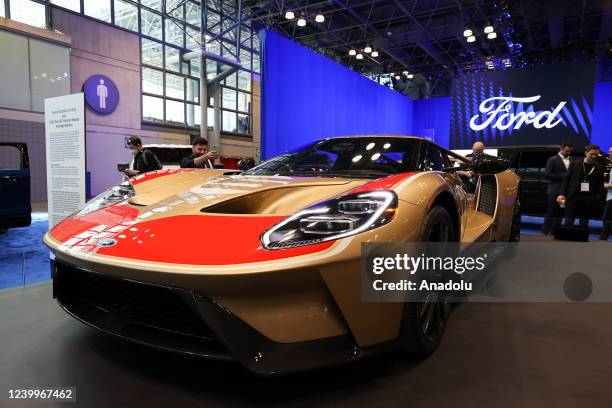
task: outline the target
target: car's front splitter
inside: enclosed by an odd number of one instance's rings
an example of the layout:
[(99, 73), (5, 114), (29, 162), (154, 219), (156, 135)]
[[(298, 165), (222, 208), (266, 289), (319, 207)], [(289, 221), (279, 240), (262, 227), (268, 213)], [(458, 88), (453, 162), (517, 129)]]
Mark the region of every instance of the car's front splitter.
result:
[(224, 307), (209, 298), (188, 290), (124, 279), (79, 268), (56, 258), (52, 266), (54, 277), (54, 296), (66, 311), (79, 320), (97, 329), (133, 342), (164, 350), (226, 361), (236, 360), (258, 375), (283, 374), (350, 362), (366, 355), (366, 351), (358, 347), (353, 337), (349, 334), (308, 341), (289, 343), (281, 343), (273, 341), (261, 334)]

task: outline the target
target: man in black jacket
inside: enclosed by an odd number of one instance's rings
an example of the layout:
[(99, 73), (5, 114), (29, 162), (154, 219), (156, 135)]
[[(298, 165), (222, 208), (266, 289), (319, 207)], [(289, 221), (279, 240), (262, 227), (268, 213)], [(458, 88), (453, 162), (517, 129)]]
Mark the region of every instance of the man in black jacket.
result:
[(557, 201), (560, 204), (565, 203), (566, 207), (565, 214), (567, 226), (572, 226), (577, 216), (580, 220), (580, 226), (587, 229), (591, 210), (596, 202), (602, 199), (604, 188), (604, 168), (596, 162), (601, 150), (597, 145), (592, 144), (585, 147), (585, 158), (582, 160), (573, 161), (570, 165), (562, 183)]
[(143, 148), (141, 139), (136, 136), (131, 136), (127, 141), (127, 146), (134, 157), (129, 166), (124, 172), (127, 176), (132, 177), (142, 173), (162, 169), (162, 166), (155, 154), (150, 151)]
[(219, 154), (215, 151), (208, 151), (208, 142), (205, 138), (199, 137), (195, 137), (192, 143), (192, 154), (183, 158), (180, 167), (183, 168), (214, 168), (214, 160), (218, 158)]
[[(602, 218), (603, 224), (603, 228), (600, 236), (600, 240), (608, 240), (608, 238), (612, 229), (612, 168), (610, 171), (608, 182), (604, 186), (607, 192), (605, 208), (604, 213)], [(612, 162), (612, 145), (609, 148), (609, 158)]]
[(570, 156), (573, 151), (573, 146), (571, 142), (562, 142), (559, 153), (549, 158), (546, 163), (545, 172), (545, 176), (548, 181), (547, 194), (548, 202), (548, 206), (543, 225), (541, 230), (544, 235), (548, 235), (553, 233), (554, 229), (560, 225), (563, 214), (563, 210), (556, 200), (560, 193), (559, 193), (563, 179), (570, 165)]

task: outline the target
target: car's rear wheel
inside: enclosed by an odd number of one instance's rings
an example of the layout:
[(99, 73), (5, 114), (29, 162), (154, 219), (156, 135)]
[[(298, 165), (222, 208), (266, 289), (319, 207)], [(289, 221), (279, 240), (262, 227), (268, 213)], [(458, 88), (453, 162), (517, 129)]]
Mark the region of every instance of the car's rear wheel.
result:
[[(400, 338), (402, 349), (412, 356), (420, 358), (428, 356), (438, 347), (446, 327), (450, 311), (449, 294), (442, 290), (424, 290), (418, 292), (417, 297), (405, 303)], [(433, 242), (440, 243), (457, 241), (457, 235), (453, 221), (447, 209), (441, 206), (435, 206), (429, 212), (424, 220), (419, 237), (419, 242)], [(431, 282), (437, 278), (428, 277), (427, 281)], [(436, 279), (443, 280), (445, 276), (440, 276)]]

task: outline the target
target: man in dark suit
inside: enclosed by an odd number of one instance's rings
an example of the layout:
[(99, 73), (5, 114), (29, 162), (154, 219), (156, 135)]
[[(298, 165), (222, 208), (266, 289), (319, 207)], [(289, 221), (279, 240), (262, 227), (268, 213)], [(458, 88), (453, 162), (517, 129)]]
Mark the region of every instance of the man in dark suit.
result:
[(545, 172), (545, 176), (548, 181), (547, 193), (548, 201), (548, 206), (543, 225), (541, 230), (544, 235), (548, 235), (552, 233), (556, 227), (560, 226), (563, 215), (563, 210), (556, 200), (559, 195), (560, 188), (565, 175), (570, 165), (570, 156), (573, 151), (573, 146), (571, 142), (562, 142), (559, 153), (549, 158), (546, 163)]
[(565, 214), (567, 227), (574, 224), (575, 218), (579, 218), (581, 228), (587, 228), (591, 210), (596, 202), (602, 199), (604, 190), (604, 170), (602, 166), (598, 164), (596, 160), (600, 154), (600, 148), (596, 145), (592, 144), (585, 147), (585, 158), (582, 160), (573, 161), (570, 165), (562, 183), (557, 200), (559, 204), (565, 203), (566, 207)]
[[(610, 168), (610, 172), (608, 182), (604, 186), (607, 192), (605, 208), (604, 213), (602, 218), (603, 224), (603, 228), (600, 236), (600, 240), (608, 240), (608, 238), (612, 229), (612, 168)], [(609, 158), (612, 162), (612, 145), (609, 148)]]

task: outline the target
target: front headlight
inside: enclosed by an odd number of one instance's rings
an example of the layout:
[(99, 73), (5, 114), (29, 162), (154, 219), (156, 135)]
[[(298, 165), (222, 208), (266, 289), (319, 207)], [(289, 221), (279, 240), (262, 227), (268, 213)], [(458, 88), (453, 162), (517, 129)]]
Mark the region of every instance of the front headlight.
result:
[(79, 217), (128, 199), (134, 196), (135, 192), (133, 185), (128, 180), (114, 187), (113, 187), (97, 196), (86, 204), (86, 205), (72, 216)]
[(326, 201), (307, 208), (275, 225), (264, 233), (261, 237), (261, 242), (266, 249), (283, 249), (319, 243), (342, 238), (376, 228), (389, 222), (393, 217), (397, 208), (397, 196), (395, 192), (388, 190), (381, 190), (344, 196)]

